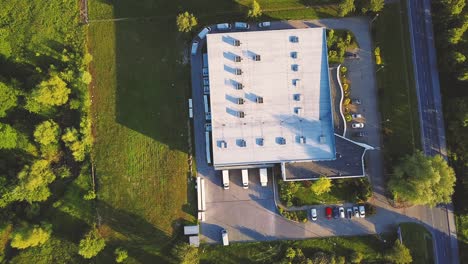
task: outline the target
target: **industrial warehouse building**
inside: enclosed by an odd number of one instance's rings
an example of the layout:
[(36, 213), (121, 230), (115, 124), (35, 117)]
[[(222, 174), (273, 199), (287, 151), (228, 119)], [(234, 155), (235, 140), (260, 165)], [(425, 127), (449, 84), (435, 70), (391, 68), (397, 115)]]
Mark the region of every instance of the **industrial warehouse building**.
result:
[[(215, 33), (207, 34), (207, 53), (209, 89), (209, 109), (211, 121), (211, 142), (213, 165), (216, 170), (259, 168), (271, 167), (276, 164), (281, 165), (284, 180), (296, 180), (312, 178), (321, 175), (341, 177), (352, 176), (365, 176), (362, 159), (366, 148), (335, 134), (334, 129), (326, 41), (326, 30), (322, 28), (295, 29)], [(354, 157), (345, 158), (339, 153), (341, 149)], [(307, 169), (311, 170), (311, 174), (304, 174)], [(322, 161), (326, 166), (320, 166)]]

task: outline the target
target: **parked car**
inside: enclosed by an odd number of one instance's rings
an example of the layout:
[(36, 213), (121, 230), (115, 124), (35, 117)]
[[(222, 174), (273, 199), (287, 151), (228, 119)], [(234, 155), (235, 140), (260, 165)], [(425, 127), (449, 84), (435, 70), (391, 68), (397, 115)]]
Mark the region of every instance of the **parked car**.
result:
[(216, 26), (218, 30), (229, 30), (231, 28), (231, 24), (227, 23), (219, 23), (221, 24), (217, 24)]
[(359, 213), (361, 218), (364, 218), (365, 216), (365, 209), (364, 205), (360, 205), (359, 208)]
[(207, 123), (205, 124), (206, 132), (211, 132), (212, 130), (212, 124), (211, 123)]
[(311, 211), (311, 219), (314, 221), (318, 220), (317, 219), (317, 212), (316, 208), (312, 208)]
[(248, 23), (242, 22), (235, 22), (234, 24), (234, 28), (237, 29), (249, 29), (250, 25)]
[(354, 135), (352, 136), (357, 137), (363, 137), (368, 135), (364, 132), (357, 132), (352, 134)]
[(332, 215), (332, 208), (330, 207), (326, 207), (325, 210), (326, 215), (327, 219), (331, 219)]
[(358, 218), (360, 217), (359, 210), (357, 206), (354, 206), (353, 208), (354, 216)]
[(344, 56), (345, 58), (350, 59), (359, 59), (359, 55), (357, 53), (347, 52), (346, 52)]
[(198, 45), (199, 45), (198, 41), (194, 41), (192, 44), (191, 53), (192, 55), (196, 55), (198, 49)]
[(211, 28), (210, 27), (206, 27), (202, 30), (201, 30), (199, 34), (198, 33), (198, 37), (201, 39), (204, 39), (206, 36), (211, 30)]
[(229, 242), (228, 233), (226, 229), (222, 229), (221, 232), (223, 244), (224, 246), (228, 246), (229, 244)]
[(339, 214), (340, 218), (345, 218), (345, 211), (343, 207), (339, 207), (338, 211), (339, 209)]
[(353, 99), (352, 100), (352, 104), (361, 105), (361, 100), (357, 98)]
[(346, 213), (347, 211), (347, 218), (350, 219), (351, 219), (353, 214), (352, 209), (353, 208), (347, 208)]
[(355, 113), (351, 115), (353, 119), (362, 118), (362, 115), (357, 113)]
[(338, 207), (333, 207), (332, 214), (334, 219), (335, 217), (335, 219), (339, 218), (339, 211)]
[(359, 122), (354, 123), (352, 124), (352, 128), (364, 128), (364, 124)]
[(267, 28), (271, 26), (271, 22), (267, 21), (265, 22), (260, 22), (258, 25), (259, 28)]

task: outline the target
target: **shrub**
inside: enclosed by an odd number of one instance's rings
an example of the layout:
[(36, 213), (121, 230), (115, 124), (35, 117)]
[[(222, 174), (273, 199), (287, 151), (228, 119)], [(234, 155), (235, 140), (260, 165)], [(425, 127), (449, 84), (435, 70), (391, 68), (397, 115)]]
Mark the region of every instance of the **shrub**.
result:
[(304, 223), (308, 221), (307, 215), (307, 211), (303, 210), (295, 211), (285, 211), (281, 208), (279, 206), (278, 210), (281, 215), (287, 219), (297, 222), (301, 222)]
[(352, 117), (351, 114), (347, 113), (346, 115), (345, 113), (345, 121), (348, 122), (352, 121)]
[(344, 106), (346, 106), (350, 104), (351, 103), (351, 99), (349, 98), (345, 98), (345, 99), (343, 103)]
[(321, 176), (320, 178), (313, 183), (311, 187), (311, 191), (317, 195), (319, 195), (330, 192), (332, 186), (331, 179), (324, 176)]
[(344, 91), (346, 91), (344, 92), (348, 91), (349, 87), (349, 84), (348, 83), (344, 83), (342, 86)]
[(360, 264), (363, 259), (363, 254), (360, 252), (355, 251), (351, 254), (350, 258), (350, 262), (354, 264)]
[(118, 248), (114, 251), (115, 257), (115, 259), (117, 263), (121, 263), (127, 259), (128, 257), (128, 252), (122, 248)]
[(96, 228), (97, 227), (93, 227), (85, 236), (80, 242), (79, 245), (79, 249), (78, 253), (82, 256), (87, 259), (89, 259), (95, 256), (101, 251), (104, 249), (105, 245), (105, 241), (101, 236)]
[(254, 18), (258, 17), (262, 15), (262, 11), (260, 6), (258, 2), (255, 0), (253, 0), (251, 7), (252, 8), (248, 10), (247, 16), (253, 18)]
[(348, 67), (343, 66), (340, 68), (340, 72), (342, 73), (346, 73), (348, 69), (346, 68)]
[(42, 226), (35, 225), (31, 227), (24, 227), (19, 229), (13, 233), (12, 237), (11, 246), (18, 249), (25, 249), (25, 248), (38, 246), (44, 244), (50, 237), (52, 230), (52, 226), (49, 224), (42, 224)]

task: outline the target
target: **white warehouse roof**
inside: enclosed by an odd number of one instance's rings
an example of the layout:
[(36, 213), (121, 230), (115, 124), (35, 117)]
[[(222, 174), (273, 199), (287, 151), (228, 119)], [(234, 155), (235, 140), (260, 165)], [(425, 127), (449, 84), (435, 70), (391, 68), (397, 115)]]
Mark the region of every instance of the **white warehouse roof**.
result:
[(292, 161), (328, 160), (335, 158), (334, 134), (332, 117), (326, 43), (326, 34), (324, 28), (297, 29), (220, 33), (207, 35), (211, 114), (212, 118), (212, 131), (213, 163), (215, 167), (273, 163)]

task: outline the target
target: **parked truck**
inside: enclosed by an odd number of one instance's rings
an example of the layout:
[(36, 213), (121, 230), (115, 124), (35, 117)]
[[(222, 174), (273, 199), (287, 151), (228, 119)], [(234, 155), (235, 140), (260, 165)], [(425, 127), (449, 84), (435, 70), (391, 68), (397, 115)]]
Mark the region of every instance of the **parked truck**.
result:
[(267, 186), (268, 180), (267, 173), (267, 169), (265, 168), (260, 168), (259, 172), (260, 176), (260, 180), (261, 186)]
[(223, 187), (225, 190), (229, 189), (229, 170), (223, 170), (222, 173)]
[(248, 174), (248, 170), (246, 169), (242, 169), (242, 184), (244, 189), (248, 189), (249, 185)]

